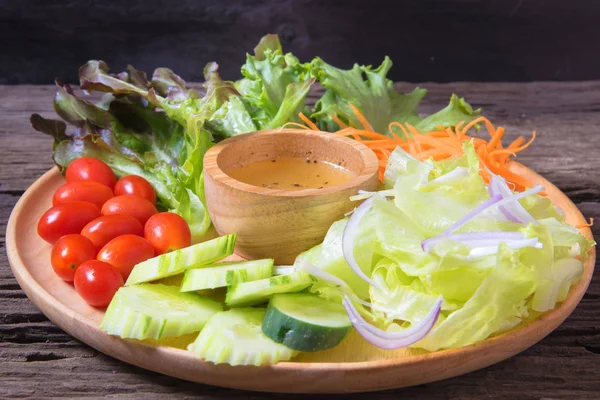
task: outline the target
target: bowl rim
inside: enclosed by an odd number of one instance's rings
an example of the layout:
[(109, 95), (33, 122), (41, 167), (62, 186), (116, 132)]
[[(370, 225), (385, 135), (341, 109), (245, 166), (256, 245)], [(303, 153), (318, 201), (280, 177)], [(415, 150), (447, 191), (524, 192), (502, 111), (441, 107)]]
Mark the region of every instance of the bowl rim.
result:
[[(295, 198), (324, 196), (358, 187), (378, 173), (379, 167), (379, 160), (373, 151), (363, 144), (350, 138), (329, 132), (302, 129), (280, 128), (276, 129), (261, 130), (242, 134), (223, 140), (211, 147), (206, 153), (203, 160), (203, 167), (206, 175), (209, 175), (211, 179), (239, 191), (272, 197), (286, 197)], [(321, 189), (315, 188), (309, 188), (298, 190), (275, 189), (256, 186), (239, 181), (226, 174), (220, 167), (217, 161), (221, 152), (230, 145), (242, 141), (248, 140), (253, 137), (270, 135), (285, 134), (285, 133), (300, 134), (316, 137), (327, 137), (336, 142), (354, 147), (364, 162), (364, 168), (358, 175), (342, 184)]]

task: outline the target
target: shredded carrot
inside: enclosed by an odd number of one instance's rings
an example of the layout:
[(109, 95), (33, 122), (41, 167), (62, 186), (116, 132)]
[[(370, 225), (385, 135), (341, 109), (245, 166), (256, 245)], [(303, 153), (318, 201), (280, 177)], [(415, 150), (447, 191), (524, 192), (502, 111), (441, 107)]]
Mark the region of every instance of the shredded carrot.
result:
[[(463, 153), (463, 143), (467, 141), (472, 142), (480, 162), (480, 173), (485, 182), (489, 183), (491, 176), (489, 172), (503, 176), (511, 188), (515, 190), (524, 190), (534, 185), (529, 180), (511, 171), (509, 167), (510, 158), (530, 146), (536, 137), (535, 131), (528, 142), (521, 136), (504, 148), (502, 140), (506, 130), (502, 127), (495, 127), (490, 120), (481, 116), (467, 123), (463, 121), (456, 124), (454, 128), (439, 126), (429, 132), (419, 132), (415, 127), (408, 123), (393, 122), (388, 125), (389, 135), (375, 132), (372, 126), (354, 105), (349, 105), (360, 125), (359, 127), (349, 126), (342, 121), (335, 113), (330, 116), (341, 128), (336, 133), (342, 136), (349, 136), (362, 143), (374, 151), (378, 158), (380, 166), (379, 177), (382, 181), (391, 152), (399, 146), (419, 160), (425, 160), (430, 158), (437, 160), (460, 157)], [(489, 136), (489, 140), (469, 135), (469, 131), (475, 127), (478, 131), (483, 124)], [(300, 118), (312, 129), (318, 129), (314, 123), (301, 114)]]
[(350, 104), (350, 107), (357, 118), (365, 130), (372, 131), (374, 131), (371, 125), (367, 120), (354, 105)]
[(590, 222), (588, 223), (584, 223), (576, 225), (574, 226), (579, 229), (587, 227), (589, 227), (593, 226), (594, 222), (594, 219), (592, 218), (590, 218)]
[(348, 125), (347, 125), (342, 121), (341, 120), (335, 113), (333, 113), (330, 115), (334, 122), (336, 122), (342, 129), (347, 128), (348, 128)]
[(300, 111), (299, 116), (303, 122), (305, 122), (307, 126), (314, 130), (319, 130), (319, 128), (307, 117), (301, 112)]

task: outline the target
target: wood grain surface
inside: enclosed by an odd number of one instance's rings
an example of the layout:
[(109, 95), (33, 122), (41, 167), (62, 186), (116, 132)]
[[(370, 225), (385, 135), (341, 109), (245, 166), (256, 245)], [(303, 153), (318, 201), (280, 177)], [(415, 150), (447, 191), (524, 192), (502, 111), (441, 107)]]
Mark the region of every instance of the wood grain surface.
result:
[[(54, 89), (49, 86), (0, 86), (0, 360), (0, 397), (66, 397), (79, 398), (112, 395), (131, 398), (154, 398), (159, 397), (253, 399), (282, 397), (286, 395), (267, 395), (218, 388), (185, 382), (137, 368), (103, 355), (72, 338), (48, 321), (23, 294), (11, 273), (6, 257), (4, 235), (10, 211), (24, 190), (53, 164), (50, 156), (51, 140), (30, 128), (28, 118), (33, 111), (52, 117), (51, 100)], [(600, 140), (597, 130), (600, 122), (600, 81), (564, 83), (492, 84), (473, 83), (425, 84), (430, 92), (422, 111), (428, 112), (445, 104), (450, 93), (458, 92), (476, 106), (483, 106), (486, 115), (507, 128), (507, 139), (537, 131), (538, 139), (530, 149), (519, 155), (519, 160), (554, 183), (565, 192), (587, 217), (600, 217), (600, 181), (598, 177)], [(344, 398), (511, 399), (598, 399), (600, 360), (600, 279), (597, 273), (583, 299), (571, 316), (552, 334), (532, 348), (504, 362), (464, 376), (411, 388), (363, 395), (338, 396)], [(597, 237), (599, 229), (595, 226), (592, 230)]]

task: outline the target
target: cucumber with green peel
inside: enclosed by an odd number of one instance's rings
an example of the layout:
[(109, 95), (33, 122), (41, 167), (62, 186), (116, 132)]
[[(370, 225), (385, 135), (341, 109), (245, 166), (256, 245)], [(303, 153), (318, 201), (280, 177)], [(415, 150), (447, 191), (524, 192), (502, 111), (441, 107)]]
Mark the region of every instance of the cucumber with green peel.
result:
[(99, 328), (108, 333), (123, 338), (146, 339), (157, 339), (180, 336), (191, 333), (200, 331), (211, 317), (223, 309), (222, 304), (212, 299), (206, 298), (194, 293), (181, 293), (178, 287), (159, 284), (141, 284), (121, 287), (117, 292), (108, 307)]
[(229, 287), (227, 293), (225, 301), (226, 305), (230, 307), (244, 307), (259, 304), (268, 301), (272, 295), (279, 293), (289, 293), (302, 291), (316, 281), (312, 276), (304, 272), (295, 272), (291, 274), (275, 276), (270, 278), (236, 284)]
[(352, 328), (350, 320), (344, 308), (340, 303), (327, 300), (314, 294), (302, 293), (290, 293), (286, 294), (276, 294), (270, 300), (265, 317), (262, 324), (262, 330), (265, 335), (274, 341), (294, 350), (308, 352), (325, 350), (336, 346), (343, 340)]
[(280, 361), (289, 360), (298, 353), (282, 345), (274, 342), (263, 334), (261, 326), (266, 310), (262, 308), (240, 308), (217, 313), (207, 323), (194, 342), (189, 345), (187, 349), (198, 357), (216, 364), (225, 363), (232, 365), (255, 365), (274, 364)]
[(239, 283), (267, 278), (272, 276), (273, 272), (273, 259), (263, 259), (259, 260), (230, 262), (212, 264), (198, 268), (186, 270), (183, 279), (180, 290), (184, 292), (230, 286)]
[(235, 233), (213, 239), (209, 241), (197, 244), (178, 250), (163, 254), (140, 263), (135, 266), (129, 276), (125, 285), (130, 286), (135, 284), (148, 282), (180, 274), (189, 268), (196, 268), (211, 264), (233, 254), (236, 237)]

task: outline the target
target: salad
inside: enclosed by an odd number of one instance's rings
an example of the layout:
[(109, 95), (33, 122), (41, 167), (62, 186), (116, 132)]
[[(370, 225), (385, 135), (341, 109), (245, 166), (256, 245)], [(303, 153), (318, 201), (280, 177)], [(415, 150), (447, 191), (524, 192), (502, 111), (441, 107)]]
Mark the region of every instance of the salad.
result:
[[(236, 365), (263, 365), (291, 359), (300, 352), (322, 351), (339, 345), (353, 328), (372, 345), (388, 350), (410, 346), (430, 351), (466, 346), (506, 331), (553, 308), (567, 297), (571, 286), (582, 276), (584, 261), (594, 243), (565, 221), (563, 213), (546, 197), (545, 189), (510, 171), (509, 159), (532, 143), (520, 138), (503, 147), (504, 128), (496, 127), (461, 98), (453, 94), (446, 108), (424, 118), (417, 110), (426, 90), (399, 93), (385, 76), (393, 64), (387, 57), (378, 68), (356, 65), (350, 70), (338, 69), (317, 58), (305, 64), (289, 53), (284, 53), (275, 34), (263, 38), (241, 68), (243, 78), (235, 82), (222, 81), (215, 62), (205, 67), (205, 84), (193, 89), (171, 70), (159, 67), (150, 78), (130, 65), (123, 73), (111, 74), (105, 62), (92, 60), (80, 68), (81, 95), (59, 80), (53, 106), (62, 120), (49, 120), (35, 114), (30, 118), (34, 128), (55, 137), (54, 160), (65, 174), (67, 184), (56, 193), (54, 206), (41, 218), (37, 233), (54, 246), (52, 265), (62, 279), (75, 282), (75, 288), (90, 305), (107, 308), (100, 328), (109, 334), (137, 340), (164, 340), (193, 334), (188, 350), (206, 361)], [(293, 265), (275, 266), (273, 260), (222, 261), (233, 253), (236, 235), (216, 236), (205, 204), (202, 167), (203, 156), (214, 142), (242, 133), (290, 126), (329, 131), (359, 140), (373, 150), (380, 160), (380, 191), (359, 193), (351, 198), (358, 205), (352, 213), (332, 225), (322, 243), (298, 255)], [(313, 108), (306, 104), (306, 95), (317, 82), (326, 89)], [(84, 95), (92, 91), (104, 93), (99, 102), (93, 102)], [(490, 140), (481, 135), (484, 126)]]

